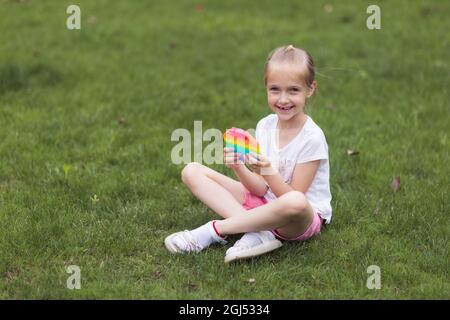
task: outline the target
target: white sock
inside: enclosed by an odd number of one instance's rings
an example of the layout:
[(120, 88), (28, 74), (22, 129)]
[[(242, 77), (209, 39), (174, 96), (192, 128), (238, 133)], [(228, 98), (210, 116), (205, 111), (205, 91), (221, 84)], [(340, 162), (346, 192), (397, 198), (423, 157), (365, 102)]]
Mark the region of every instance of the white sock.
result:
[(190, 232), (194, 238), (198, 241), (199, 245), (203, 248), (207, 247), (213, 243), (218, 242), (224, 243), (225, 242), (223, 238), (218, 235), (214, 229), (213, 225), (213, 221), (211, 221), (195, 229), (190, 231)]

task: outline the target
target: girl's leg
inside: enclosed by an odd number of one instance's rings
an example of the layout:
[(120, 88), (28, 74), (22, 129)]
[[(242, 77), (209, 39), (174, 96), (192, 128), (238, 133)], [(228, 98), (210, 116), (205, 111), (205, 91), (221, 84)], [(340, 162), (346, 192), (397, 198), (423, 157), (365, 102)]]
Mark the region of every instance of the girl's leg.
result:
[(265, 205), (246, 211), (242, 206), (245, 188), (241, 184), (202, 165), (193, 163), (186, 166), (182, 173), (182, 180), (200, 200), (225, 219), (220, 221), (210, 222), (193, 230), (180, 232), (168, 236), (165, 240), (165, 244), (169, 251), (181, 253), (199, 252), (214, 242), (220, 242), (224, 243), (224, 239), (217, 234), (224, 235), (276, 229), (284, 236), (290, 238), (304, 233), (313, 221), (313, 210), (303, 194), (296, 191), (288, 192), (277, 199)]
[(244, 214), (246, 211), (242, 206), (245, 195), (245, 189), (241, 183), (215, 171), (201, 164), (193, 162), (186, 165), (181, 174), (183, 182), (197, 198), (211, 209), (224, 218), (227, 218), (240, 213)]
[(309, 203), (303, 193), (296, 191), (291, 191), (266, 204), (240, 214), (235, 215), (226, 219), (216, 221), (215, 226), (218, 233), (222, 235), (277, 229), (280, 234), (288, 238), (299, 236), (306, 231), (313, 221), (314, 211)]
[(245, 189), (242, 184), (203, 165), (194, 162), (186, 165), (182, 172), (182, 179), (184, 183), (196, 197), (210, 208), (221, 216), (227, 219), (215, 222), (220, 234), (226, 235), (264, 230), (276, 229), (285, 237), (294, 237), (304, 233), (313, 221), (314, 212), (303, 193), (296, 191), (292, 191), (285, 194), (273, 201), (267, 204), (247, 211), (242, 206), (245, 194)]

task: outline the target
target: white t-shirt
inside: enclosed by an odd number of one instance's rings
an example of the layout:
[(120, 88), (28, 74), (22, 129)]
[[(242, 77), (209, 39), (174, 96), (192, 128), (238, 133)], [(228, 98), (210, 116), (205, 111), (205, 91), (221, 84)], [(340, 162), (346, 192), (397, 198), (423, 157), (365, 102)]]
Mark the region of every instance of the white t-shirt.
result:
[[(316, 160), (320, 160), (320, 164), (317, 172), (308, 190), (305, 195), (311, 205), (327, 223), (331, 222), (332, 211), (331, 204), (331, 195), (329, 181), (329, 172), (328, 147), (324, 133), (316, 123), (308, 116), (306, 121), (300, 132), (286, 145), (280, 149), (277, 148), (277, 130), (278, 116), (275, 114), (271, 114), (260, 120), (257, 125), (256, 130), (256, 138), (260, 145), (260, 149), (262, 154), (270, 159), (273, 167), (278, 170), (286, 183), (290, 184), (295, 167), (294, 165)], [(270, 188), (269, 188), (264, 197), (269, 201), (271, 201), (277, 198)]]

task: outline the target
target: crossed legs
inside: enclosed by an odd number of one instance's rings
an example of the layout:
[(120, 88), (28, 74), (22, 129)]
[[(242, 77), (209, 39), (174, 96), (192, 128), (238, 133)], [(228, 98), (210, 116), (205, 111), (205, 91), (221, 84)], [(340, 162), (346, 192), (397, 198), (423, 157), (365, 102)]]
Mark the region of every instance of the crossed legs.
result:
[(245, 187), (240, 183), (205, 166), (198, 163), (188, 163), (182, 171), (182, 181), (198, 199), (218, 214), (225, 219), (217, 221), (215, 225), (217, 230), (221, 235), (225, 235), (267, 230), (277, 229), (279, 233), (288, 238), (299, 236), (304, 233), (313, 221), (314, 213), (304, 194), (298, 191), (291, 191), (264, 205), (247, 211), (242, 206), (245, 195)]

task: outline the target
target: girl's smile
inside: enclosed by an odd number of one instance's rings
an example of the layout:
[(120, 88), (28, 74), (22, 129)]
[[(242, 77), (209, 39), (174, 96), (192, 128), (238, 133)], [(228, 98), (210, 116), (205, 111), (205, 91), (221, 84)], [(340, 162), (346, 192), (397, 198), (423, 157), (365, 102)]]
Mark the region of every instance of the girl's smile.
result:
[(285, 106), (280, 106), (276, 105), (275, 107), (277, 108), (279, 112), (284, 113), (289, 113), (294, 107), (295, 109), (295, 105), (284, 107)]

